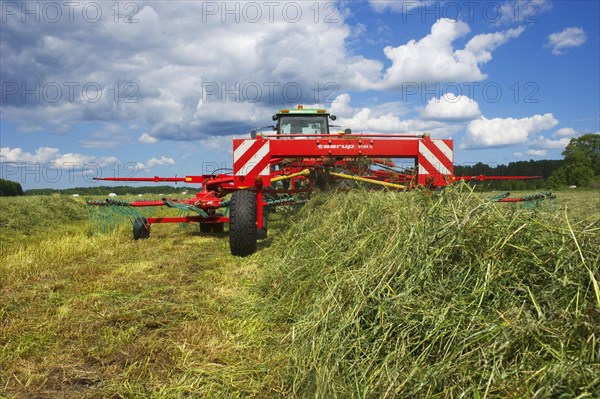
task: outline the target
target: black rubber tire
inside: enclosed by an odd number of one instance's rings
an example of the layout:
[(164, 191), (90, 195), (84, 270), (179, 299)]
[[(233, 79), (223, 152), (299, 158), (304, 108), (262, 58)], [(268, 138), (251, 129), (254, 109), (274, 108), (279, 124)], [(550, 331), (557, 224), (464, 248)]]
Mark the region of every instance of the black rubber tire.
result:
[(199, 225), (199, 231), (204, 234), (209, 233), (213, 231), (213, 224), (209, 223), (200, 222)]
[(259, 229), (257, 229), (257, 239), (259, 240), (263, 240), (267, 238), (268, 228), (268, 220), (267, 215), (265, 212), (263, 215), (263, 228)]
[(212, 231), (215, 233), (224, 233), (224, 223), (213, 223), (212, 226)]
[(150, 235), (149, 226), (147, 226), (147, 219), (143, 217), (137, 217), (133, 222), (133, 236), (134, 240), (143, 239), (147, 239)]
[(232, 255), (242, 257), (250, 255), (256, 252), (257, 246), (256, 209), (256, 194), (250, 190), (238, 190), (233, 193), (230, 204), (229, 227), (229, 234), (230, 250)]

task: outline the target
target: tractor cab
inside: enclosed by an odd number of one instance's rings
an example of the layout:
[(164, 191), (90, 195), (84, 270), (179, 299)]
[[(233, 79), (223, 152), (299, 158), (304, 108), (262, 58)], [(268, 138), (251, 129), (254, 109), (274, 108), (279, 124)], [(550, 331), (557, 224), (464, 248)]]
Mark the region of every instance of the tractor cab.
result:
[(320, 135), (329, 134), (329, 119), (334, 120), (336, 119), (335, 115), (331, 115), (324, 109), (305, 109), (301, 104), (297, 108), (287, 109), (281, 109), (277, 114), (273, 115), (273, 120), (277, 122), (275, 129), (278, 135), (302, 136), (311, 135)]

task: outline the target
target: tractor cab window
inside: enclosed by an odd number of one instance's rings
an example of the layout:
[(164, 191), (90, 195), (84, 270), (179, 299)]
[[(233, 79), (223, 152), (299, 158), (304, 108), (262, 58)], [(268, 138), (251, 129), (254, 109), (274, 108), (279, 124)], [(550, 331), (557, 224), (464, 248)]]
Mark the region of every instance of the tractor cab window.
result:
[(292, 135), (296, 134), (298, 135), (329, 134), (327, 115), (280, 115), (278, 121), (278, 134), (287, 135)]

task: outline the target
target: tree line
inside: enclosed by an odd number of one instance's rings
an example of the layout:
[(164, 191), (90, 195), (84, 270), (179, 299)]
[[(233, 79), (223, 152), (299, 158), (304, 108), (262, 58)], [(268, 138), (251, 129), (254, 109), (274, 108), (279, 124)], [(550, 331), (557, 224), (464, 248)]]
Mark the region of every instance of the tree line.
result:
[(478, 188), (494, 190), (534, 190), (547, 188), (548, 184), (547, 180), (564, 164), (564, 160), (531, 160), (527, 161), (520, 161), (492, 166), (480, 162), (473, 165), (455, 165), (454, 172), (456, 176), (537, 176), (541, 177), (537, 179), (517, 180), (505, 180), (478, 182), (474, 182)]
[(479, 182), (473, 183), (482, 189), (513, 190), (554, 189), (569, 186), (600, 188), (600, 134), (587, 134), (573, 138), (562, 153), (564, 160), (535, 160), (511, 162), (506, 165), (491, 166), (480, 162), (474, 165), (465, 166), (456, 165), (453, 172), (458, 176), (540, 176), (540, 179), (530, 180), (514, 180)]
[(590, 185), (595, 188), (600, 188), (600, 134), (587, 134), (572, 139), (563, 152), (564, 162), (562, 166), (549, 178), (549, 184), (553, 186), (574, 185), (582, 187)]
[(24, 194), (21, 184), (17, 182), (9, 181), (11, 180), (0, 179), (0, 196), (20, 196)]

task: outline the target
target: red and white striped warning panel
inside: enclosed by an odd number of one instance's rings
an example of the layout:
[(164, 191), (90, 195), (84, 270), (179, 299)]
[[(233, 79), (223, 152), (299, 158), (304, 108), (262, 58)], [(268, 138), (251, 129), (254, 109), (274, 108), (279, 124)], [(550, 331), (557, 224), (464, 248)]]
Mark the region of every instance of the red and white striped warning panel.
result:
[(453, 152), (451, 140), (420, 140), (418, 149), (419, 153), (418, 162), (419, 174), (426, 175), (451, 175), (453, 170)]
[(270, 145), (269, 140), (234, 140), (234, 176), (270, 176)]

